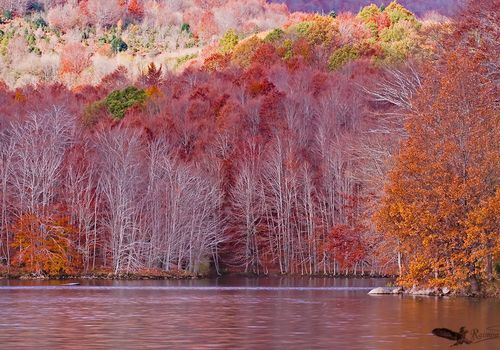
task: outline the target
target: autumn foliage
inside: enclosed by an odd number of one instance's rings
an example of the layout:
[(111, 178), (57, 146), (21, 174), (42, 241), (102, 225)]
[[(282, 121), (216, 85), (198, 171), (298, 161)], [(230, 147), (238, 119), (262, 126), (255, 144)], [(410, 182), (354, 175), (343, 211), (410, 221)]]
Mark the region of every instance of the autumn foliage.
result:
[(394, 1), (386, 6), (367, 5), (355, 13), (289, 13), (286, 7), (259, 0), (111, 1), (56, 2), (47, 10), (48, 27), (31, 17), (16, 17), (1, 24), (0, 49), (5, 84), (0, 83), (0, 262), (32, 272), (50, 274), (84, 272), (105, 268), (117, 273), (144, 270), (183, 270), (197, 274), (209, 268), (264, 274), (273, 273), (315, 275), (397, 275), (402, 286), (449, 287), (456, 291), (482, 292), (496, 277), (492, 267), (498, 254), (498, 63), (498, 17), (493, 0), (470, 5), (466, 13), (452, 20), (435, 15), (425, 20)]
[(44, 273), (52, 275), (69, 274), (79, 271), (81, 267), (81, 258), (75, 247), (76, 233), (75, 228), (70, 225), (67, 218), (41, 219), (31, 214), (25, 214), (15, 222), (12, 228), (13, 236), (12, 247), (16, 250), (16, 254), (13, 258), (13, 263), (18, 266), (31, 272), (40, 273)]
[(377, 219), (379, 229), (398, 239), (405, 257), (404, 272), (398, 281), (407, 286), (418, 285), (439, 287), (448, 286), (456, 290), (478, 293), (493, 276), (493, 259), (500, 250), (498, 211), (499, 197), (498, 180), (500, 155), (497, 147), (500, 142), (499, 116), (494, 101), (497, 91), (489, 76), (485, 63), (488, 58), (459, 48), (456, 52), (446, 53), (439, 68), (427, 67), (425, 83), (415, 98), (415, 111), (409, 115), (406, 127), (409, 135), (395, 161), (395, 166), (389, 174), (389, 180)]

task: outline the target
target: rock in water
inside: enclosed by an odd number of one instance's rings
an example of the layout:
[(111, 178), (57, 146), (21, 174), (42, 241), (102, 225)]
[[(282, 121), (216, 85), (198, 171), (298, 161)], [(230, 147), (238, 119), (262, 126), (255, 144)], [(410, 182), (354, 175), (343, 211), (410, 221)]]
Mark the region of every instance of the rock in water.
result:
[(447, 295), (451, 293), (451, 290), (447, 287), (443, 287), (441, 290), (443, 295)]
[(399, 294), (402, 292), (402, 288), (398, 287), (378, 287), (373, 289), (367, 294)]

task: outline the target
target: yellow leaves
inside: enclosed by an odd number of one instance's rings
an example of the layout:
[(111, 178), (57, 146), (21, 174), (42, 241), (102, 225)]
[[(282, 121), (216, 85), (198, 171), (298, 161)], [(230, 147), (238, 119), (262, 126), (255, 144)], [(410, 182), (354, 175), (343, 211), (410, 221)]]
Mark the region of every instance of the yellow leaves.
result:
[(338, 35), (338, 29), (334, 19), (329, 16), (315, 16), (314, 20), (312, 21), (312, 25), (309, 30), (306, 36), (308, 40), (311, 44), (318, 45), (320, 44), (328, 46), (333, 44), (336, 35)]
[(234, 47), (232, 55), (233, 62), (241, 67), (245, 68), (249, 66), (251, 62), (251, 60), (257, 49), (264, 42), (255, 35), (240, 42)]

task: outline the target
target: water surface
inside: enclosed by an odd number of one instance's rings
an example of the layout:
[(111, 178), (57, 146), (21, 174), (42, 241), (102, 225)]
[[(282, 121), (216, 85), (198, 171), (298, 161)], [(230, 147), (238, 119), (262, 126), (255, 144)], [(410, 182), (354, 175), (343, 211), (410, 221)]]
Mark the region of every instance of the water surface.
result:
[[(445, 349), (454, 342), (433, 336), (430, 332), (434, 327), (445, 327), (456, 330), (462, 326), (483, 331), (488, 327), (500, 324), (500, 301), (495, 299), (449, 298), (394, 296), (370, 296), (366, 294), (373, 286), (384, 286), (388, 280), (374, 279), (278, 278), (250, 278), (232, 277), (211, 280), (177, 281), (81, 281), (81, 286), (61, 286), (61, 281), (0, 281), (0, 349), (7, 349), (431, 349)], [(468, 349), (500, 349), (500, 338), (461, 347)]]

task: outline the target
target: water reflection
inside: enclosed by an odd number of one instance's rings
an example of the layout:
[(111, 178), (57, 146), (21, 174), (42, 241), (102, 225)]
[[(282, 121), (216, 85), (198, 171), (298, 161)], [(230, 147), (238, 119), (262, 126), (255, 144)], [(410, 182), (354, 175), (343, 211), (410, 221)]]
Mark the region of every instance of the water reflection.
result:
[[(449, 341), (435, 337), (429, 331), (437, 326), (457, 329), (461, 326), (482, 329), (499, 322), (500, 301), (492, 299), (439, 298), (388, 296), (367, 296), (367, 289), (388, 282), (374, 279), (268, 278), (226, 278), (218, 280), (184, 281), (81, 281), (82, 286), (66, 287), (59, 281), (0, 281), (0, 349), (115, 349), (352, 349), (442, 349), (452, 345)], [(500, 346), (499, 339), (466, 347), (472, 349), (492, 349)]]

